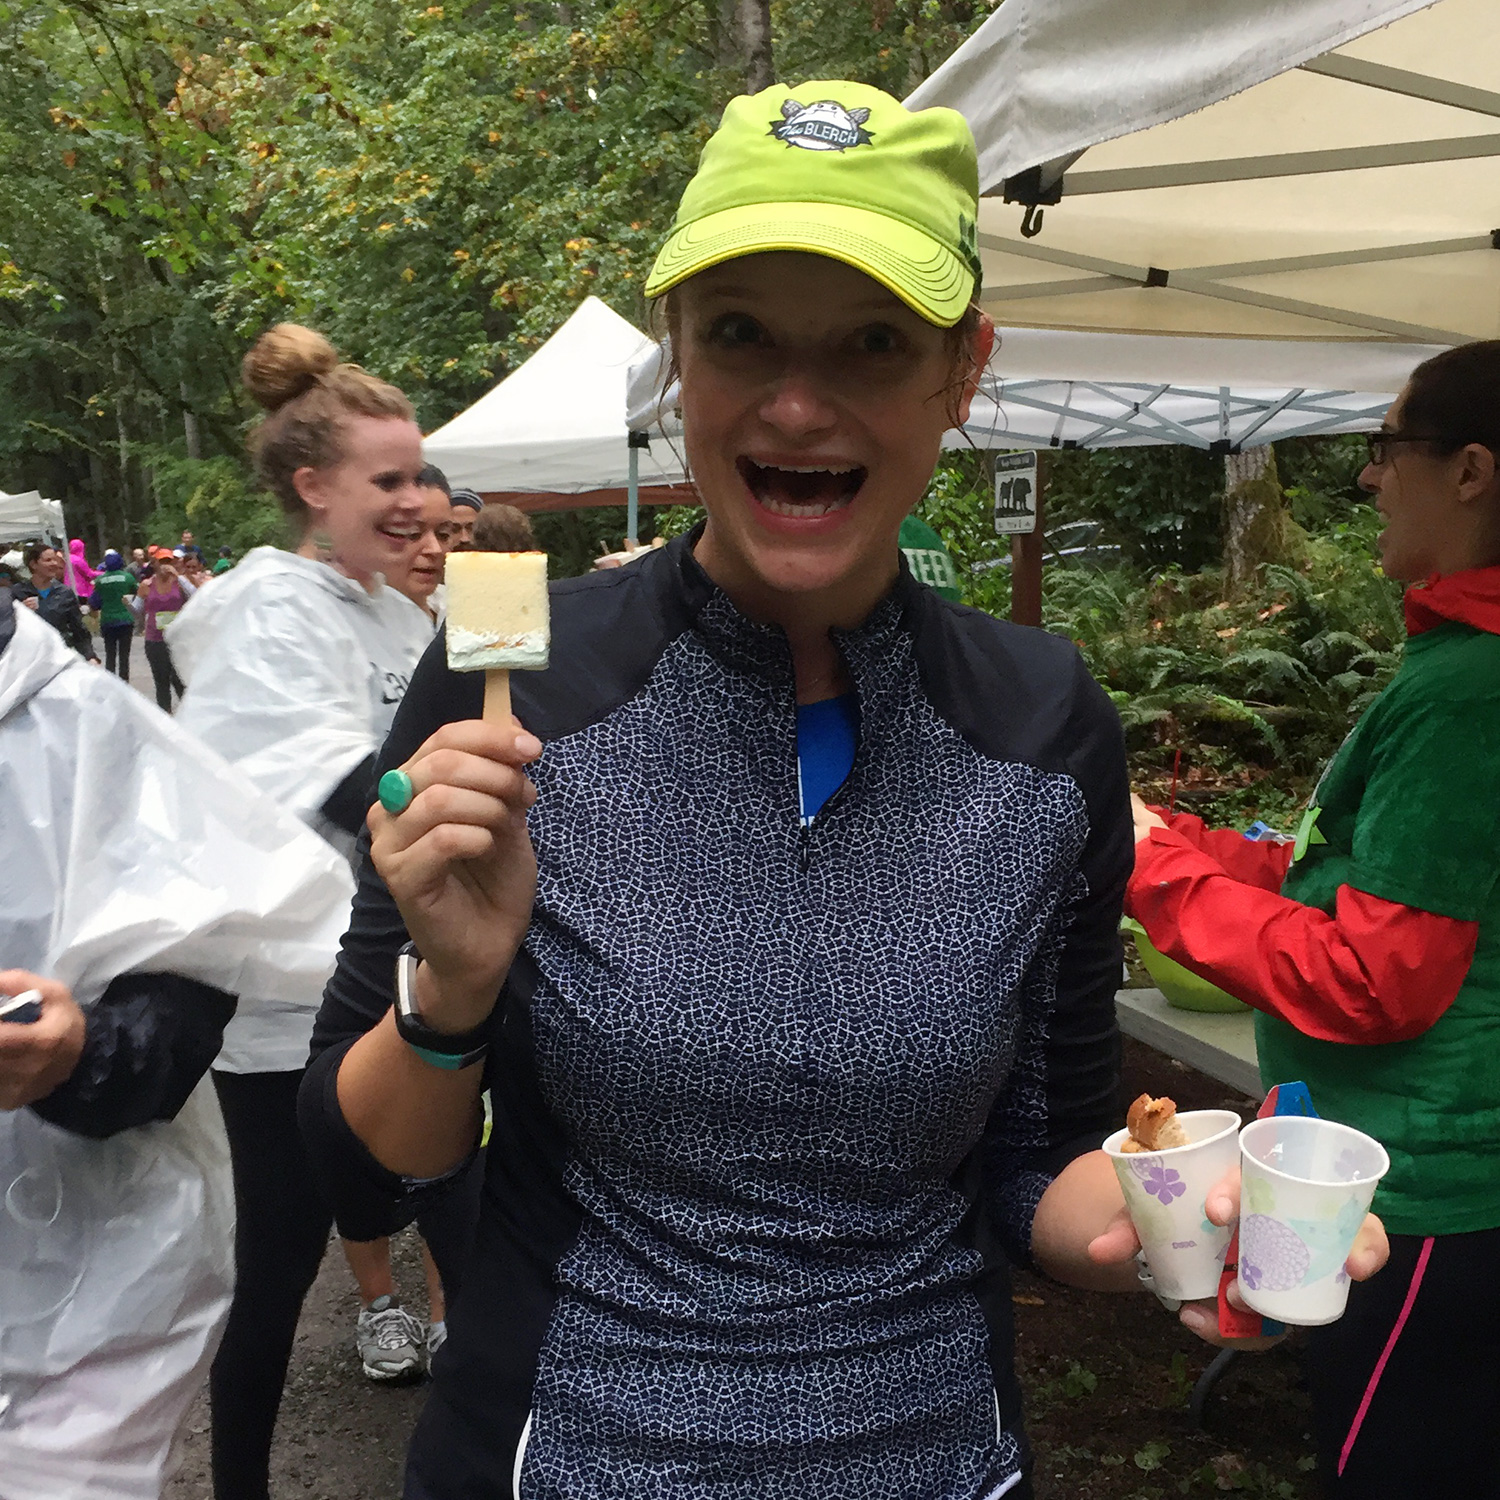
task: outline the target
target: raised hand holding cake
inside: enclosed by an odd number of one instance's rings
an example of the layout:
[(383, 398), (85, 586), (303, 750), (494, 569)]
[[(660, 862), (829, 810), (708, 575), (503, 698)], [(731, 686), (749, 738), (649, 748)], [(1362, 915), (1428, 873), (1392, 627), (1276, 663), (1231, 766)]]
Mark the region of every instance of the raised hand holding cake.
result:
[(509, 671), (514, 670), (544, 670), (548, 665), (550, 641), (546, 554), (542, 552), (497, 553), (472, 551), (449, 553), (444, 573), (448, 589), (446, 629), (447, 660), (451, 671), (486, 671), (486, 684), (483, 717), (486, 722), (509, 722), (510, 712)]

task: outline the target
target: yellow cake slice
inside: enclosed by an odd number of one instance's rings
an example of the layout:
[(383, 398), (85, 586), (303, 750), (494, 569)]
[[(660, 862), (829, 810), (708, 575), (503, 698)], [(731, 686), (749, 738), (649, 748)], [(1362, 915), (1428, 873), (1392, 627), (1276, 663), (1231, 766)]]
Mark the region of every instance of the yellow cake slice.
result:
[(447, 590), (446, 640), (448, 665), (455, 671), (500, 670), (541, 670), (547, 668), (550, 641), (546, 554), (539, 551), (507, 553), (465, 551), (448, 554), (445, 567)]

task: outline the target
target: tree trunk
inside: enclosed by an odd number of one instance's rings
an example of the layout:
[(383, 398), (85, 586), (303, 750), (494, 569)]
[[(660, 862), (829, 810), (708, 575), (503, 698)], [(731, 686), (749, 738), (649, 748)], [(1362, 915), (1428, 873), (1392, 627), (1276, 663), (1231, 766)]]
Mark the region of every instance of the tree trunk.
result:
[(1224, 515), (1224, 569), (1227, 588), (1240, 591), (1253, 583), (1265, 563), (1284, 561), (1289, 547), (1288, 518), (1272, 447), (1267, 445), (1226, 456), (1226, 489)]
[[(116, 422), (119, 470), (119, 490), (118, 501), (121, 507), (128, 510), (130, 504), (129, 463), (128, 437), (124, 412), (124, 382), (120, 355), (115, 351), (112, 361), (115, 380), (113, 399)], [(102, 495), (98, 500), (99, 512), (102, 517), (104, 508)]]
[(746, 92), (757, 92), (774, 82), (773, 50), (769, 0), (711, 0), (708, 9), (710, 42), (719, 68), (743, 74)]
[(182, 414), (187, 455), (190, 459), (197, 460), (201, 458), (201, 448), (198, 417), (189, 404), (187, 381), (182, 379), (179, 386), (182, 405)]
[(744, 71), (746, 92), (757, 93), (775, 82), (770, 9), (769, 0), (738, 0), (735, 6), (740, 56)]

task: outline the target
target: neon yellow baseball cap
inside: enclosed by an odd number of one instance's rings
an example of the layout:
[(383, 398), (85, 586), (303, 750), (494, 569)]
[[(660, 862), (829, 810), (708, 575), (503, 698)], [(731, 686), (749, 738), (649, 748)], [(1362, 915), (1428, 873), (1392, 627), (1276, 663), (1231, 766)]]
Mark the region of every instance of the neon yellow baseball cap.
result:
[(815, 81), (792, 87), (780, 85), (730, 101), (680, 202), (673, 228), (644, 287), (646, 297), (654, 299), (699, 271), (741, 256), (773, 250), (818, 253), (845, 262), (880, 282), (928, 321), (946, 328), (958, 322), (974, 297), (980, 272), (976, 235), (978, 180), (976, 148), (968, 124), (958, 112), (943, 107), (913, 111), (877, 88), (846, 81)]

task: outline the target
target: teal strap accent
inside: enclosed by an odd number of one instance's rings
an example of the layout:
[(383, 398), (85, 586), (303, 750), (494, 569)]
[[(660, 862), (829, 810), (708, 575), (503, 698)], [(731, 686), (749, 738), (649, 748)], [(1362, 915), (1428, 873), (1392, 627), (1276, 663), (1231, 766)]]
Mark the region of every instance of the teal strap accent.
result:
[(469, 1062), (473, 1061), (472, 1057), (461, 1054), (442, 1053), (408, 1042), (407, 1045), (428, 1064), (446, 1071), (459, 1071)]

